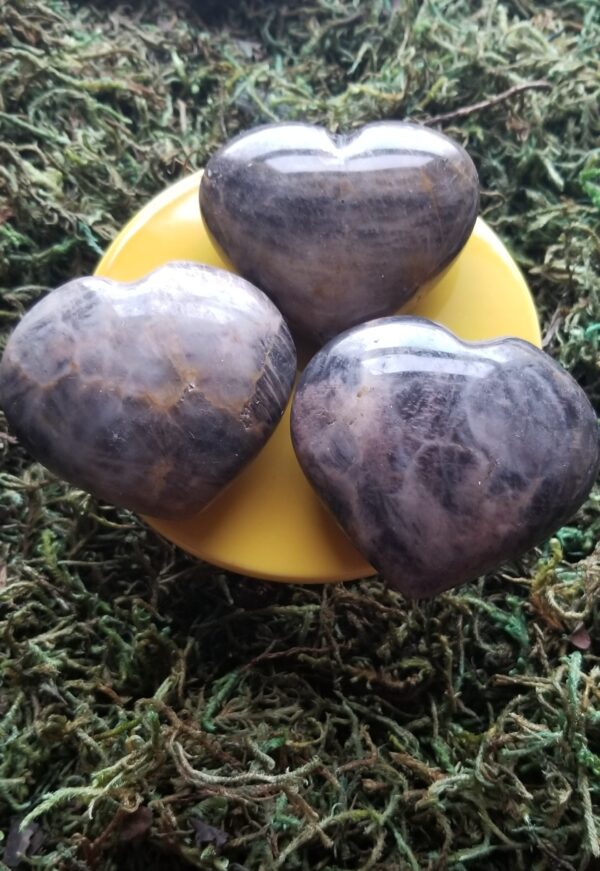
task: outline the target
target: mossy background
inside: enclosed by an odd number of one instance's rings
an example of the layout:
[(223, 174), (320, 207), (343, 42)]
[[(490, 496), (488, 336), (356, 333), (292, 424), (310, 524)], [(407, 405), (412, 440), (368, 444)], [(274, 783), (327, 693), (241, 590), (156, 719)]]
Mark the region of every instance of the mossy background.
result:
[[(55, 480), (19, 447), (0, 422), (0, 868), (112, 869), (322, 869), (600, 869), (600, 497), (597, 489), (569, 526), (521, 561), (426, 604), (409, 604), (378, 580), (311, 588), (259, 583), (202, 566), (159, 540), (137, 520)], [(277, 119), (307, 119), (339, 130), (382, 118), (441, 119), (438, 126), (467, 146), (481, 173), (483, 215), (507, 243), (527, 276), (539, 306), (547, 350), (573, 373), (597, 405), (600, 401), (600, 61), (600, 7), (597, 1), (348, 0), (89, 3), (61, 0), (0, 0), (0, 309), (2, 343), (18, 319), (49, 288), (90, 270), (123, 223), (162, 188), (202, 165), (221, 142), (246, 127)], [(511, 87), (535, 81), (537, 86), (494, 101)]]

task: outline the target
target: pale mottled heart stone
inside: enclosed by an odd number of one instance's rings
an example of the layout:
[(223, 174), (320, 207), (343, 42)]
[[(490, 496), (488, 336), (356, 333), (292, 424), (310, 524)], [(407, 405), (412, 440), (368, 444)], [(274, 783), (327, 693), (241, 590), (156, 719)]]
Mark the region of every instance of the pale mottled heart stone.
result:
[(264, 445), (284, 411), (296, 373), (296, 355), (290, 333), (280, 313), (262, 292), (243, 279), (224, 271), (189, 263), (169, 263), (136, 283), (122, 284), (94, 276), (74, 280), (47, 295), (26, 315), (10, 337), (0, 367), (0, 403), (13, 430), (32, 455), (58, 475), (104, 500), (153, 516), (173, 517), (197, 511), (207, 505)]
[(302, 469), (361, 552), (392, 585), (410, 597), (428, 597), (492, 569), (541, 542), (574, 514), (592, 487), (600, 465), (597, 418), (585, 394), (569, 374), (545, 354), (524, 341), (511, 338), (479, 343), (464, 343), (444, 328), (422, 319), (396, 317), (379, 320), (354, 328), (333, 340), (315, 356), (302, 375), (292, 406), (292, 439)]
[(312, 340), (323, 341), (354, 324), (393, 312), (456, 257), (472, 232), (478, 209), (478, 178), (473, 162), (463, 148), (442, 134), (418, 125), (399, 122), (378, 122), (349, 135), (330, 135), (325, 129), (297, 123), (269, 125), (247, 132), (228, 143), (209, 160), (200, 188), (201, 211), (210, 234), (238, 271), (270, 295), (293, 328)]

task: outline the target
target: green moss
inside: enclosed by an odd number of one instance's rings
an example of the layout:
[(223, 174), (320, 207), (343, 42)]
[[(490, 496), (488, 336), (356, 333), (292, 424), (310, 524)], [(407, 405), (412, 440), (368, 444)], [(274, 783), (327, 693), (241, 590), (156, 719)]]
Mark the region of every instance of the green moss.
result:
[[(270, 585), (233, 577), (192, 561), (156, 538), (128, 513), (109, 508), (55, 480), (23, 452), (0, 424), (0, 831), (15, 845), (18, 819), (26, 818), (19, 842), (36, 868), (111, 871), (123, 868), (282, 869), (584, 869), (599, 852), (600, 705), (598, 687), (600, 499), (597, 492), (550, 544), (503, 571), (423, 605), (408, 604), (374, 580), (323, 589)], [(509, 245), (531, 284), (543, 321), (547, 347), (599, 402), (600, 285), (598, 223), (598, 143), (600, 139), (600, 13), (596, 2), (468, 2), (464, 0), (327, 0), (275, 2), (102, 4), (6, 0), (0, 21), (0, 340), (46, 288), (93, 269), (99, 254), (131, 214), (166, 185), (199, 167), (224, 139), (249, 126), (275, 119), (307, 119), (341, 129), (382, 118), (450, 116), (442, 127), (467, 146), (481, 172), (483, 214)], [(548, 83), (495, 102), (493, 98), (522, 83)]]

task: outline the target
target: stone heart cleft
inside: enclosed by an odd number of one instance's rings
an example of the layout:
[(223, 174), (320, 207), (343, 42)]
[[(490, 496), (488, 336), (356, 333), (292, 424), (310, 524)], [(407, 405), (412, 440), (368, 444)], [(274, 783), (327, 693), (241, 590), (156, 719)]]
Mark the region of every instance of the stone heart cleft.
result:
[(478, 343), (463, 342), (444, 328), (419, 318), (392, 317), (361, 325), (334, 339), (312, 359), (299, 382), (292, 408), (292, 441), (304, 472), (358, 548), (395, 588), (410, 597), (429, 597), (494, 568), (539, 543), (571, 517), (588, 495), (600, 466), (597, 418), (583, 391), (567, 372), (542, 352), (522, 340), (510, 338)]
[(34, 457), (63, 478), (106, 501), (157, 517), (174, 517), (195, 512), (206, 506), (265, 444), (284, 411), (296, 372), (296, 357), (291, 335), (280, 313), (262, 292), (241, 278), (221, 270), (189, 263), (172, 263), (129, 285), (91, 276), (75, 280), (48, 294), (26, 315), (10, 337), (0, 367), (0, 402), (15, 433)]
[(453, 260), (468, 240), (476, 219), (479, 199), (477, 174), (473, 162), (463, 148), (442, 134), (417, 125), (400, 122), (378, 122), (349, 135), (330, 135), (325, 129), (299, 123), (268, 125), (243, 134), (224, 146), (209, 161), (200, 186), (201, 211), (209, 233), (238, 271), (272, 297), (292, 327), (304, 336), (322, 343), (350, 326), (395, 311)]

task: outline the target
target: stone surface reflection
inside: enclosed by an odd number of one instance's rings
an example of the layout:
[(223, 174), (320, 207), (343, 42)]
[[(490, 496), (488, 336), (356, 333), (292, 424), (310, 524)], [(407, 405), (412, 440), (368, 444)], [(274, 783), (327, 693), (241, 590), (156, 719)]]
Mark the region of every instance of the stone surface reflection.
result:
[(319, 342), (356, 323), (393, 312), (414, 295), (418, 288), (441, 271), (460, 251), (473, 229), (478, 207), (478, 179), (472, 160), (460, 146), (442, 134), (417, 125), (398, 122), (378, 122), (347, 136), (329, 134), (325, 129), (303, 124), (281, 124), (257, 128), (229, 142), (209, 162), (201, 183), (200, 196), (203, 218), (214, 240), (241, 273), (270, 295), (294, 329)]
[(427, 597), (486, 572), (540, 542), (571, 517), (585, 499), (599, 470), (599, 446), (596, 416), (586, 396), (574, 379), (548, 356), (524, 341), (511, 338), (479, 343), (464, 343), (445, 329), (421, 318), (386, 318), (354, 328), (330, 342), (309, 364), (299, 383), (292, 408), (292, 440), (303, 470), (359, 549), (393, 586), (410, 597)]
[(262, 447), (284, 412), (296, 372), (295, 350), (287, 325), (269, 298), (245, 280), (224, 271), (189, 263), (175, 263), (166, 265), (135, 284), (121, 284), (96, 277), (79, 278), (48, 294), (26, 315), (9, 340), (0, 367), (0, 400), (10, 425), (33, 456), (63, 478), (109, 502), (151, 515), (171, 518), (204, 508)]

